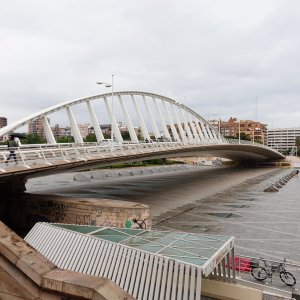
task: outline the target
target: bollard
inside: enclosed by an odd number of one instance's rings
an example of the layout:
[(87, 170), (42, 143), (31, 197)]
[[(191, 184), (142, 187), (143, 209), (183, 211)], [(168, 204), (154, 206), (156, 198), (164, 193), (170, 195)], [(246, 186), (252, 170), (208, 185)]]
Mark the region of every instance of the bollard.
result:
[(277, 187), (273, 186), (275, 185), (273, 183), (272, 185), (268, 187), (268, 188), (263, 191), (265, 192), (278, 192), (279, 191)]

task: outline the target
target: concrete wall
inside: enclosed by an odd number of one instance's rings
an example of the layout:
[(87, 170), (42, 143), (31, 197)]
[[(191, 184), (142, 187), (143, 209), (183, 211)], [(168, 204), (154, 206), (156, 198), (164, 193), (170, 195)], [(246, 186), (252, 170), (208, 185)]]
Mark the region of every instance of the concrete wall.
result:
[(138, 224), (133, 221), (137, 219), (140, 224), (142, 223), (145, 229), (151, 229), (151, 214), (150, 209), (147, 205), (126, 201), (102, 199), (82, 198), (67, 197), (52, 195), (25, 194), (15, 195), (9, 207), (9, 224), (12, 224), (14, 228), (20, 228), (28, 230), (37, 222), (48, 222), (65, 223), (83, 225), (91, 225), (117, 227), (138, 228)]
[(207, 279), (202, 278), (202, 294), (205, 296), (211, 297), (215, 299), (230, 300), (263, 300), (263, 292), (260, 290), (241, 285), (237, 284)]

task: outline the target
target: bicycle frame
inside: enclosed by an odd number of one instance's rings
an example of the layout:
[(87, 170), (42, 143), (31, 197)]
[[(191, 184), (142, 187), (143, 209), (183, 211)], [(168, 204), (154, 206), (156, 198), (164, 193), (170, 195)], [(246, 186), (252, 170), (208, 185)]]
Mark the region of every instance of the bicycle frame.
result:
[[(265, 259), (261, 259), (257, 262), (259, 263), (251, 269), (251, 273), (254, 278), (260, 281), (264, 281), (267, 277), (271, 279), (272, 283), (273, 273), (278, 273), (279, 276), (282, 282), (289, 286), (293, 286), (296, 284), (296, 280), (293, 274), (285, 270), (285, 263), (286, 259), (283, 260), (283, 262), (274, 264), (269, 264)], [(263, 266), (259, 264), (261, 263), (259, 262), (263, 262)]]

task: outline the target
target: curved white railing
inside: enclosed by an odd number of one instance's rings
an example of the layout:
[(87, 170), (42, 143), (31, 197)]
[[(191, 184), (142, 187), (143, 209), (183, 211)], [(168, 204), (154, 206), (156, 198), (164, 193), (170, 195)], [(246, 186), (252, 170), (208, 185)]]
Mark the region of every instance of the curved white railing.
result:
[(250, 145), (267, 149), (272, 150), (272, 151), (277, 153), (281, 155), (281, 153), (274, 149), (270, 147), (263, 144), (251, 141), (246, 140), (230, 139), (226, 139), (227, 143), (232, 144)]
[[(116, 143), (100, 143), (96, 142), (92, 143), (76, 143), (54, 144), (24, 145), (12, 149), (16, 155), (18, 166), (22, 166), (26, 168), (38, 168), (44, 165), (54, 165), (64, 163), (83, 161), (88, 161), (94, 159), (108, 159), (120, 156), (124, 157), (128, 156), (133, 157), (137, 154), (142, 153), (152, 153), (154, 157), (157, 152), (165, 151), (170, 152), (173, 150), (186, 148), (189, 152), (193, 147), (218, 145), (220, 151), (222, 151), (222, 144), (225, 147), (231, 143), (221, 144), (208, 139), (205, 141), (194, 140), (188, 143), (179, 141), (180, 142), (152, 142), (148, 143), (142, 142), (134, 143), (130, 142)], [(12, 158), (7, 165), (5, 162), (9, 153), (7, 146), (3, 146), (0, 150), (0, 171), (4, 172), (12, 166), (14, 166), (14, 161)], [(279, 157), (281, 154), (267, 147), (263, 147), (277, 153)], [(246, 142), (247, 145), (252, 145)], [(259, 144), (260, 147), (264, 145)]]

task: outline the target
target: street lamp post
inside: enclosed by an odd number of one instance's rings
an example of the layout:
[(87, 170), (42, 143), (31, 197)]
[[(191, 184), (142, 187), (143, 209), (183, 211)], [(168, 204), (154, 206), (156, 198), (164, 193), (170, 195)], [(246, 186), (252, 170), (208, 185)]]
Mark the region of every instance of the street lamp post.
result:
[(105, 87), (110, 88), (111, 86), (111, 95), (112, 99), (111, 108), (111, 115), (112, 113), (111, 120), (111, 147), (114, 145), (112, 144), (114, 139), (113, 124), (113, 108), (114, 92), (114, 75), (110, 75), (112, 76), (111, 83), (110, 85), (110, 83), (102, 82), (98, 82), (96, 83), (100, 85), (104, 84)]
[(240, 121), (239, 119), (238, 128), (238, 133), (239, 143), (238, 141), (239, 145), (241, 142), (241, 138), (240, 125)]

